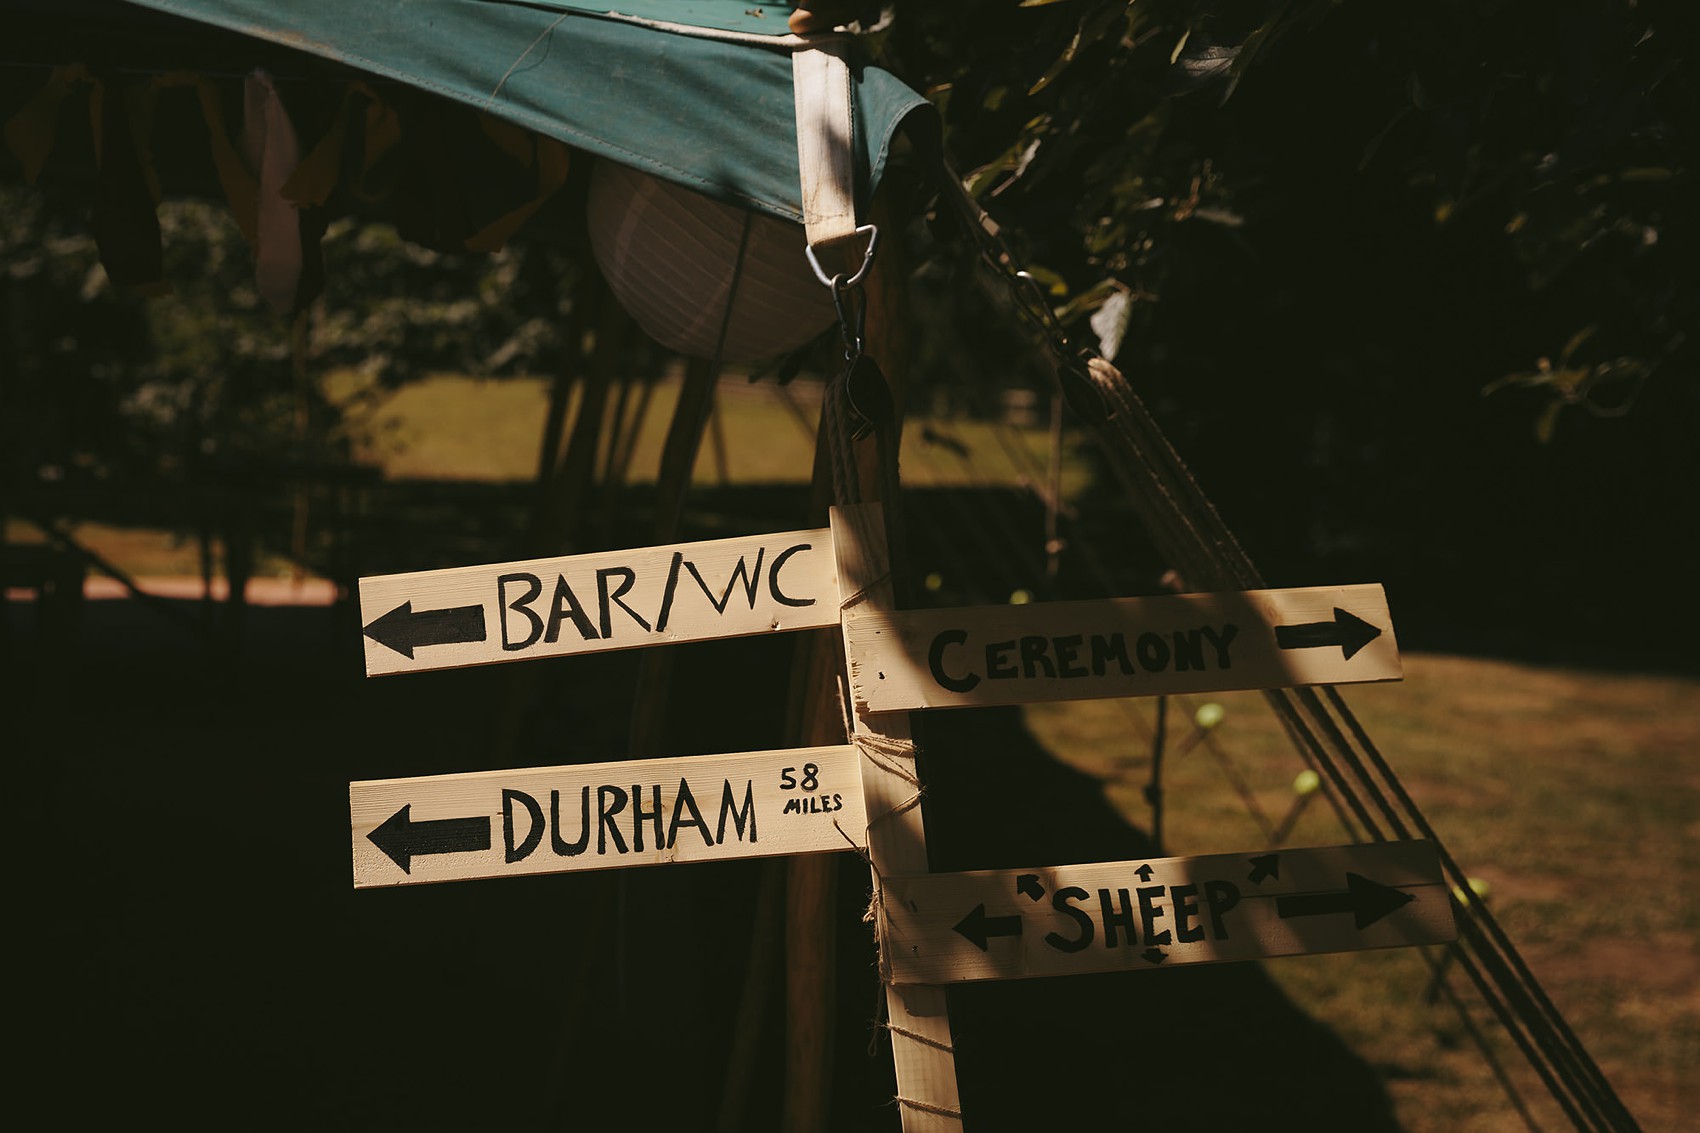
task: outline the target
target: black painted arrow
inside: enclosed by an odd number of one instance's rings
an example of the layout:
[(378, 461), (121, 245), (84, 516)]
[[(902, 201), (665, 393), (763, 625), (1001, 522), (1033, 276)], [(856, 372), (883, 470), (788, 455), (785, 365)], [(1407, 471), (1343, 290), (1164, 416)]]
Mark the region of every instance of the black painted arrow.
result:
[(369, 834), (368, 838), (406, 873), (411, 874), (410, 864), (413, 856), (488, 850), (491, 844), (490, 818), (486, 817), (458, 818), (413, 822), (410, 817), (411, 804), (407, 804)]
[(1016, 886), (1017, 891), (1035, 901), (1041, 900), (1045, 892), (1044, 887), (1040, 884), (1038, 874), (1022, 874), (1017, 877)]
[(1282, 649), (1319, 648), (1337, 646), (1341, 648), (1344, 660), (1349, 660), (1362, 648), (1381, 634), (1382, 630), (1345, 610), (1335, 607), (1334, 620), (1275, 627), (1277, 645)]
[(486, 640), (487, 634), (483, 607), (478, 605), (414, 612), (408, 600), (364, 627), (364, 635), (412, 660), (415, 647)]
[(1143, 881), (1149, 881), (1154, 871), (1152, 867), (1146, 863), (1133, 872)]
[(987, 917), (984, 903), (978, 905), (952, 929), (973, 943), (983, 952), (988, 951), (988, 940), (993, 937), (1018, 936), (1022, 934), (1022, 918), (1018, 915)]
[(1167, 959), (1167, 954), (1155, 947), (1150, 947), (1141, 956), (1148, 962), (1154, 964), (1160, 964)]
[(1342, 891), (1277, 896), (1276, 913), (1282, 919), (1351, 912), (1354, 916), (1355, 927), (1361, 930), (1415, 899), (1414, 895), (1370, 880), (1349, 871), (1346, 878), (1348, 888)]
[(1250, 858), (1249, 861), (1253, 868), (1247, 879), (1252, 883), (1259, 884), (1268, 877), (1279, 878), (1279, 855), (1273, 853)]

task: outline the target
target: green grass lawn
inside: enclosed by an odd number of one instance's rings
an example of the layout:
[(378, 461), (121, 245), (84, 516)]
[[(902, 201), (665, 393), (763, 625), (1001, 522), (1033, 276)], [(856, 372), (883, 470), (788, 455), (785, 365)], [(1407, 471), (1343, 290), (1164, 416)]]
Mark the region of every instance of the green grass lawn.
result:
[[(1675, 678), (1547, 669), (1488, 660), (1408, 655), (1404, 682), (1350, 689), (1349, 701), (1458, 861), (1487, 885), (1493, 909), (1545, 987), (1647, 1130), (1684, 1130), (1700, 1105), (1700, 905), (1694, 889), (1700, 870), (1700, 682)], [(1524, 1129), (1453, 1006), (1429, 1000), (1430, 973), (1418, 953), (1401, 951), (1270, 960), (1267, 970), (1300, 1004), (1330, 1025), (1382, 1073), (1411, 1133)], [(542, 381), (437, 377), (372, 400), (351, 422), (357, 455), (395, 478), (526, 481), (535, 475), (548, 389)], [(1226, 714), (1205, 742), (1168, 761), (1164, 839), (1172, 855), (1238, 852), (1267, 845), (1267, 835), (1229, 779), (1237, 774), (1272, 824), (1289, 816), (1301, 762), (1259, 694), (1210, 697)], [(787, 390), (730, 378), (721, 388), (719, 421), (705, 441), (695, 474), (702, 482), (798, 483), (809, 477), (820, 388), (802, 382)], [(1152, 701), (1093, 701), (1030, 707), (1028, 725), (1059, 758), (1103, 780), (1107, 796), (1133, 823), (1146, 827)], [(903, 476), (908, 484), (1040, 484), (1048, 476), (1049, 438), (1044, 428), (916, 419), (905, 433)], [(88, 525), (78, 533), (117, 565), (136, 574), (194, 574), (198, 568), (196, 544), (171, 533)], [(1533, 1075), (1455, 972), (1450, 981), (1545, 1129), (1567, 1127)], [(679, 384), (675, 377), (658, 385), (638, 429), (630, 479), (653, 482)], [(1286, 846), (1329, 845), (1347, 840), (1319, 795), (1296, 814)], [(1184, 746), (1203, 698), (1174, 698), (1171, 743)], [(1065, 499), (1083, 488), (1087, 474), (1070, 433), (1061, 474)], [(330, 391), (344, 399), (357, 391), (352, 378), (340, 377)]]
[[(1536, 976), (1646, 1130), (1687, 1129), (1700, 1097), (1700, 902), (1693, 887), (1700, 870), (1700, 682), (1674, 678), (1547, 669), (1489, 660), (1407, 655), (1404, 681), (1347, 690), (1353, 709), (1465, 872), (1487, 883), (1491, 907)], [(1383, 1074), (1411, 1133), (1525, 1129), (1453, 1006), (1429, 1001), (1430, 970), (1413, 950), (1272, 959), (1266, 969), (1300, 1003), (1333, 1027)], [(1224, 761), (1240, 776), (1268, 818), (1278, 825), (1296, 805), (1293, 782), (1304, 766), (1260, 694), (1241, 693), (1171, 701), (1172, 743), (1186, 743), (1197, 707), (1213, 701), (1227, 710), (1208, 742), (1167, 764), (1165, 834), (1167, 852), (1182, 855), (1244, 850), (1266, 844), (1266, 834), (1232, 786)], [(1099, 701), (1032, 706), (1025, 711), (1032, 730), (1062, 759), (1104, 780), (1107, 795), (1133, 822), (1149, 827), (1148, 782), (1154, 701)], [(1568, 1123), (1460, 973), (1449, 978), (1544, 1129), (1565, 1129)], [(1284, 844), (1297, 847), (1345, 842), (1341, 827), (1320, 795), (1311, 795)]]
[[(388, 478), (440, 478), (491, 482), (530, 479), (536, 475), (549, 390), (544, 379), (480, 380), (438, 374), (366, 403), (350, 423), (359, 458), (381, 465)], [(717, 388), (717, 409), (692, 472), (696, 482), (751, 484), (806, 483), (811, 476), (821, 394), (820, 384), (801, 380), (785, 387), (730, 375)], [(1043, 425), (1020, 427), (983, 421), (942, 421), (912, 414), (905, 427), (903, 479), (911, 485), (1023, 484), (1048, 477), (1050, 439)], [(666, 434), (682, 385), (676, 374), (659, 381), (639, 417), (636, 393), (627, 402), (624, 428), (638, 421), (630, 478), (633, 483), (654, 483)], [(1073, 452), (1081, 440), (1072, 430), (1065, 439), (1062, 485), (1065, 496), (1084, 487), (1088, 470)], [(357, 378), (344, 374), (329, 382), (333, 399), (348, 399), (358, 388)], [(611, 403), (604, 415), (604, 434), (611, 432), (616, 407)]]
[[(351, 371), (328, 376), (324, 388), (330, 400), (345, 407), (344, 429), (355, 460), (377, 466), (386, 480), (434, 480), (488, 483), (530, 482), (537, 476), (549, 390), (544, 378), (481, 379), (437, 374), (392, 391), (372, 391)], [(805, 484), (811, 479), (821, 386), (804, 380), (785, 387), (730, 375), (717, 388), (716, 407), (693, 470), (694, 481), (707, 485)], [(1043, 424), (1020, 427), (1002, 422), (912, 416), (905, 424), (902, 477), (911, 486), (1026, 486), (1048, 491), (1052, 440)], [(190, 575), (200, 572), (198, 543), (180, 532), (85, 522), (73, 526), (71, 533), (130, 575)], [(640, 485), (656, 482), (667, 432), (679, 397), (682, 379), (676, 374), (659, 380), (647, 401), (634, 390), (626, 402), (622, 428), (636, 430), (627, 482)], [(1084, 489), (1090, 473), (1079, 451), (1083, 437), (1075, 430), (1065, 433), (1059, 474), (1062, 499)], [(8, 519), (6, 537), (13, 541), (40, 541), (27, 523)], [(260, 575), (289, 574), (289, 563), (262, 556)], [(612, 396), (603, 417), (602, 436), (611, 436), (617, 407)], [(576, 395), (569, 404), (569, 422), (580, 406)], [(596, 467), (605, 467), (605, 447)]]

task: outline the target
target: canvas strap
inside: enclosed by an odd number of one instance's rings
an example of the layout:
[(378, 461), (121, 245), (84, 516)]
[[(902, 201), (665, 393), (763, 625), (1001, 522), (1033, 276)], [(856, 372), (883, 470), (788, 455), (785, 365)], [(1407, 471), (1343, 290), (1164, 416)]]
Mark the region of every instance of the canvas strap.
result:
[(851, 76), (847, 60), (848, 42), (841, 38), (812, 39), (792, 53), (802, 208), (808, 245), (818, 247), (849, 239), (857, 233), (852, 143), (854, 138)]

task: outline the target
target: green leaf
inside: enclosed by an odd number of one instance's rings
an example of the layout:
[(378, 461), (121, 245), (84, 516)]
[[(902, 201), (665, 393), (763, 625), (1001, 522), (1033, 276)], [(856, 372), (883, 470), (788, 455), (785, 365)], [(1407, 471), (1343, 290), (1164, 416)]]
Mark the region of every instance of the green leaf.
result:
[(1114, 360), (1119, 351), (1132, 314), (1132, 297), (1126, 290), (1114, 290), (1089, 320), (1090, 327), (1098, 336), (1100, 354), (1107, 360)]
[(1067, 294), (1068, 288), (1066, 280), (1057, 272), (1040, 266), (1029, 265), (1025, 269), (1045, 290), (1047, 294), (1057, 298)]
[(1030, 96), (1039, 93), (1059, 76), (1074, 59), (1081, 44), (1084, 27), (1084, 21), (1077, 29), (1062, 54), (1028, 90)]
[(1191, 34), (1191, 29), (1189, 28), (1180, 36), (1171, 52), (1168, 62), (1172, 65), (1178, 61), (1190, 38)]

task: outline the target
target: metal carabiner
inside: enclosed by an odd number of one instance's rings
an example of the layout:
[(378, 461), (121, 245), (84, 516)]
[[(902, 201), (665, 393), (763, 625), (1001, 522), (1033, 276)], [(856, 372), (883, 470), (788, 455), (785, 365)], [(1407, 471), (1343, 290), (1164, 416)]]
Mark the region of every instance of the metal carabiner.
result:
[[(856, 228), (853, 234), (867, 237), (867, 243), (860, 268), (841, 285), (847, 288), (857, 286), (863, 280), (873, 260), (878, 237), (878, 228), (870, 223)], [(814, 273), (823, 286), (834, 288), (838, 287), (837, 280), (843, 278), (841, 274), (830, 278), (823, 270), (816, 255), (815, 245), (806, 245), (806, 256)]]
[(844, 347), (846, 361), (853, 363), (862, 353), (863, 349), (866, 307), (858, 292), (853, 291), (853, 278), (839, 274), (829, 281), (832, 297)]

